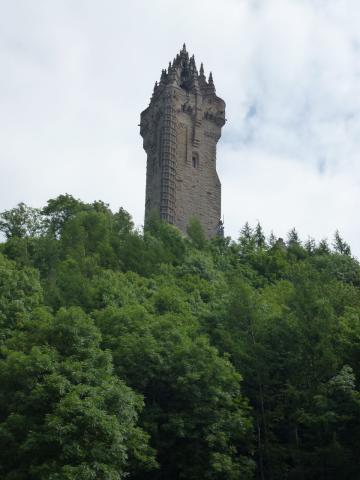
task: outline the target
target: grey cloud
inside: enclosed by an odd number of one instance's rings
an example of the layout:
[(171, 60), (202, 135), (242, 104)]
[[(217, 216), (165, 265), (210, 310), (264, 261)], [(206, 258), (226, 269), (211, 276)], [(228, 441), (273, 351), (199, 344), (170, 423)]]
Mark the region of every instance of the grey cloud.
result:
[(203, 61), (207, 73), (212, 69), (218, 93), (227, 103), (227, 122), (218, 152), (218, 166), (223, 189), (223, 208), (227, 233), (236, 236), (245, 220), (255, 223), (258, 218), (267, 230), (283, 236), (295, 225), (303, 236), (328, 237), (338, 228), (360, 256), (359, 227), (354, 218), (360, 206), (360, 81), (359, 31), (360, 7), (359, 1), (307, 0), (300, 2), (289, 0), (256, 1), (252, 0), (195, 0), (188, 9), (181, 0), (135, 0), (131, 2), (111, 0), (102, 3), (92, 0), (54, 2), (20, 0), (2, 3), (0, 57), (1, 72), (0, 79), (0, 210), (10, 208), (21, 201), (40, 206), (50, 197), (67, 192), (88, 201), (100, 198), (109, 202), (114, 209), (122, 206), (130, 211), (139, 226), (143, 221), (145, 158), (138, 130), (139, 114), (148, 104), (154, 82), (185, 41), (198, 62)]

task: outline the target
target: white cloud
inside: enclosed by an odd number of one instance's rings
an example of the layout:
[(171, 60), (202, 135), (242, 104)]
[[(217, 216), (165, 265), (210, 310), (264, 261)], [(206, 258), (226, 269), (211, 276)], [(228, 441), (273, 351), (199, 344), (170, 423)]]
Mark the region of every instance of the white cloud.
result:
[[(326, 173), (320, 176), (316, 170), (310, 165), (285, 156), (266, 154), (263, 150), (248, 148), (239, 151), (224, 149), (223, 155), (225, 175), (229, 177), (223, 197), (226, 224), (231, 223), (233, 236), (237, 237), (240, 227), (247, 221), (254, 225), (259, 220), (268, 233), (273, 228), (278, 235), (286, 238), (287, 232), (295, 225), (304, 240), (310, 235), (318, 239), (326, 237), (331, 241), (334, 231), (334, 226), (350, 237), (356, 233), (355, 222), (348, 222), (348, 214), (360, 208), (360, 199), (358, 195), (358, 184), (346, 175), (337, 175)], [(237, 175), (230, 175), (234, 170), (241, 173)]]
[(325, 0), (194, 0), (190, 5), (178, 0), (93, 1), (87, 0), (54, 2), (22, 0), (0, 1), (2, 14), (0, 21), (0, 74), (0, 210), (12, 207), (21, 201), (38, 206), (60, 193), (67, 192), (88, 201), (101, 198), (117, 208), (121, 205), (128, 209), (138, 225), (143, 221), (145, 158), (137, 126), (141, 110), (147, 106), (154, 81), (185, 40), (198, 61), (204, 61), (206, 71), (213, 70), (218, 93), (226, 101), (228, 119), (218, 151), (218, 166), (223, 189), (223, 207), (227, 232), (236, 236), (243, 222), (260, 220), (267, 230), (283, 235), (295, 225), (303, 237), (330, 237), (337, 227), (351, 244), (354, 252), (360, 256), (358, 212), (360, 187), (359, 153), (360, 149), (360, 7), (359, 1)]

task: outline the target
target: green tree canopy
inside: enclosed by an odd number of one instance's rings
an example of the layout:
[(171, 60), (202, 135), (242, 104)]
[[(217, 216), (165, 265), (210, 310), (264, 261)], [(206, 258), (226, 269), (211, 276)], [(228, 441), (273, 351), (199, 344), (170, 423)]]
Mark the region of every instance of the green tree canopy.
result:
[(101, 336), (94, 324), (78, 307), (67, 310), (61, 309), (55, 317), (43, 309), (35, 310), (32, 317), (8, 339), (3, 348), (0, 363), (0, 379), (2, 386), (0, 398), (0, 470), (2, 478), (77, 479), (81, 478), (118, 479), (124, 478), (131, 467), (129, 458), (150, 464), (154, 463), (151, 453), (147, 446), (147, 437), (136, 425), (138, 414), (142, 407), (142, 399), (113, 374), (110, 354), (99, 347)]

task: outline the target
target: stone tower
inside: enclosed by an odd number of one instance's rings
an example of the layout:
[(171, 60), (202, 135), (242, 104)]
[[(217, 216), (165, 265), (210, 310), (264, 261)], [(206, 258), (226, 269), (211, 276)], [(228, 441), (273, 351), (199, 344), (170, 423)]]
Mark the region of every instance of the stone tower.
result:
[(160, 82), (156, 82), (149, 107), (141, 113), (140, 131), (147, 156), (145, 219), (146, 223), (152, 211), (157, 212), (162, 219), (176, 226), (185, 233), (190, 220), (194, 217), (198, 218), (204, 229), (208, 238), (222, 231), (221, 214), (221, 186), (216, 169), (216, 146), (221, 134), (221, 129), (225, 122), (225, 102), (216, 95), (212, 74), (206, 79), (202, 63), (198, 73), (193, 55), (190, 59), (184, 43), (183, 48), (166, 70), (162, 71)]

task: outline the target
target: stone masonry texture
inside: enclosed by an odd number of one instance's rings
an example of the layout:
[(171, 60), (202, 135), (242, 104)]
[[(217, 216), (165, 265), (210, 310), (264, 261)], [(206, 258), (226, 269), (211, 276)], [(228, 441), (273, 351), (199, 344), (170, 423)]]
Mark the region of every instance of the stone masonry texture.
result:
[(147, 159), (145, 212), (145, 225), (153, 211), (166, 221), (173, 224), (185, 233), (190, 220), (195, 217), (200, 221), (208, 238), (221, 232), (221, 186), (216, 169), (216, 146), (221, 134), (221, 129), (225, 122), (225, 102), (216, 95), (212, 75), (206, 80), (202, 64), (198, 73), (193, 55), (190, 59), (185, 45), (167, 69), (162, 71), (160, 82), (156, 82), (149, 107), (141, 113), (140, 130)]

